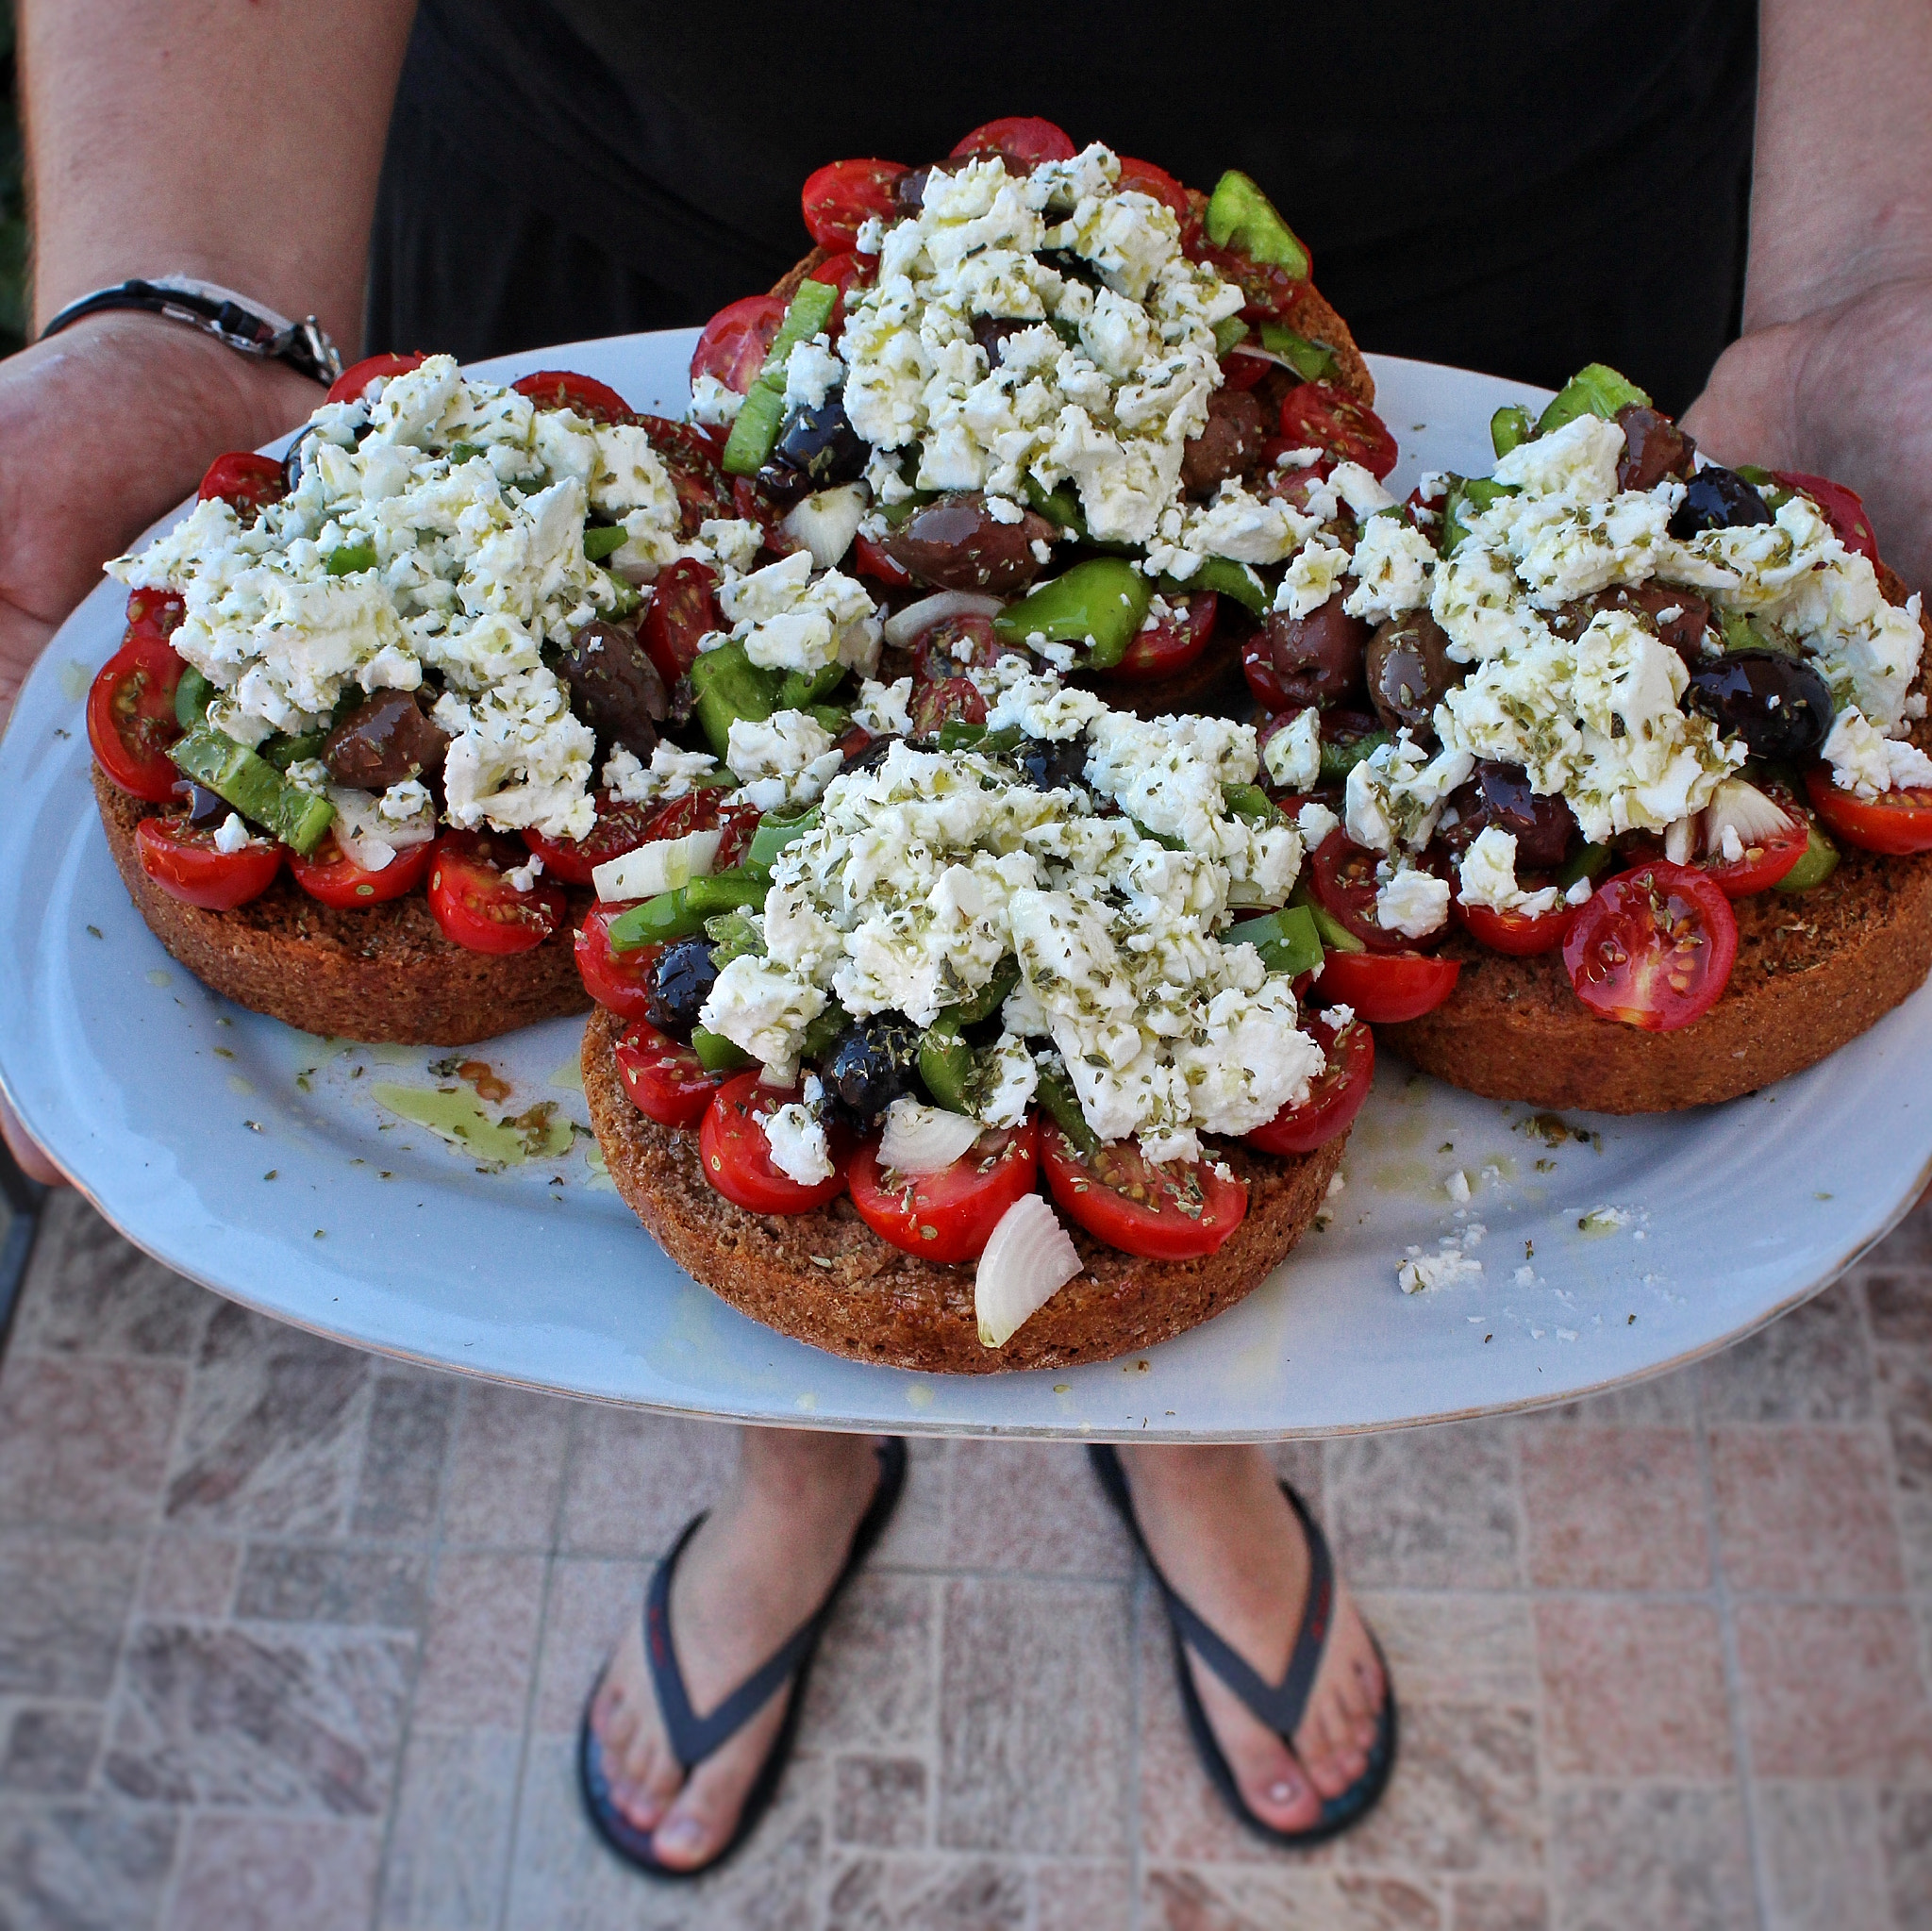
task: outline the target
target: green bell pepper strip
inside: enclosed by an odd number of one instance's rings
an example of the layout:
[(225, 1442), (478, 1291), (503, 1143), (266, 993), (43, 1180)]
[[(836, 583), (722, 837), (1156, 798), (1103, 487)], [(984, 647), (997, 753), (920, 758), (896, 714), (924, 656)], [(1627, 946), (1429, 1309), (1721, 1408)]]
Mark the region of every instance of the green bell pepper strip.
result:
[(1491, 478), (1452, 477), (1442, 508), (1439, 554), (1446, 560), (1453, 556), (1469, 532), (1462, 516), (1465, 508), (1477, 515), (1504, 496), (1520, 493), (1518, 486), (1497, 483)]
[(1797, 493), (1779, 482), (1774, 473), (1757, 465), (1738, 465), (1734, 472), (1754, 488), (1774, 513)]
[(216, 690), (207, 677), (191, 665), (183, 670), (176, 687), (175, 707), (177, 723), (186, 730), (192, 730), (204, 720)]
[(838, 688), (847, 675), (848, 668), (845, 664), (835, 661), (812, 671), (789, 671), (783, 674), (774, 696), (774, 708), (778, 710), (812, 708)]
[(1293, 908), (1307, 910), (1323, 947), (1326, 950), (1357, 953), (1366, 952), (1366, 945), (1312, 898), (1308, 898)]
[(373, 570), (377, 564), (377, 554), (373, 544), (359, 543), (351, 545), (341, 545), (325, 558), (325, 570), (333, 577)]
[(586, 525), (583, 534), (584, 554), (591, 561), (601, 561), (622, 548), (627, 540), (627, 533), (622, 526)]
[(1803, 892), (1816, 888), (1832, 875), (1840, 861), (1840, 853), (1835, 844), (1807, 814), (1808, 844), (1793, 868), (1775, 883), (1774, 889), (1787, 893)]
[(1004, 641), (1024, 644), (1035, 635), (1051, 641), (1089, 645), (1088, 667), (1104, 670), (1119, 663), (1145, 620), (1154, 590), (1146, 577), (1124, 560), (1103, 557), (1081, 563), (1003, 609), (993, 621), (994, 633)]
[(740, 865), (713, 874), (691, 878), (683, 889), (689, 912), (702, 922), (711, 916), (734, 910), (760, 907), (769, 888), (769, 877)]
[(1632, 405), (1650, 406), (1650, 395), (1607, 364), (1591, 363), (1577, 372), (1546, 408), (1537, 423), (1538, 432), (1546, 435), (1586, 413), (1610, 420), (1621, 408)]
[(1566, 891), (1581, 880), (1593, 881), (1608, 871), (1615, 854), (1609, 845), (1583, 842), (1556, 874), (1556, 883)]
[(820, 822), (820, 811), (814, 807), (798, 819), (783, 822), (771, 818), (762, 819), (754, 834), (744, 860), (746, 868), (767, 872), (785, 848), (817, 827)]
[(961, 1113), (969, 1112), (967, 1094), (976, 1060), (973, 1048), (958, 1031), (959, 1022), (956, 1012), (942, 1013), (922, 1035), (918, 1051), (919, 1074), (934, 1103), (947, 1110)]
[(1024, 479), (1024, 488), (1030, 508), (1074, 538), (1085, 541), (1088, 531), (1077, 493), (1070, 483), (1063, 483), (1051, 491), (1047, 491), (1029, 474)]
[(1264, 320), (1259, 326), (1260, 344), (1263, 348), (1285, 358), (1305, 381), (1326, 380), (1334, 375), (1337, 358), (1330, 348), (1302, 336), (1280, 323)]
[(1386, 731), (1374, 731), (1349, 742), (1322, 741), (1319, 747), (1319, 781), (1325, 786), (1344, 783), (1353, 769), (1383, 745), (1392, 742), (1392, 735)]
[(1745, 650), (1768, 650), (1792, 657), (1800, 655), (1794, 646), (1760, 627), (1754, 619), (1740, 611), (1715, 611), (1724, 641), (1725, 653)]
[(935, 1024), (953, 1018), (961, 1026), (976, 1024), (989, 1019), (998, 1011), (1019, 982), (1020, 974), (1017, 960), (1009, 957), (1001, 963), (986, 985), (956, 1006), (947, 1009)]
[(222, 798), (243, 816), (261, 825), (302, 857), (311, 853), (326, 832), (336, 813), (327, 799), (291, 785), (265, 759), (205, 722), (186, 733), (170, 748), (169, 757), (187, 776)]
[(1233, 246), (1256, 263), (1282, 268), (1291, 279), (1306, 280), (1310, 267), (1307, 251), (1253, 179), (1240, 171), (1228, 171), (1219, 179), (1210, 197), (1205, 224), (1209, 240), (1218, 247)]
[(1251, 943), (1257, 948), (1267, 968), (1293, 977), (1321, 966), (1324, 957), (1324, 948), (1310, 907), (1305, 905), (1283, 907), (1265, 916), (1238, 922), (1221, 936), (1223, 944)]
[(611, 615), (620, 618), (630, 615), (641, 606), (643, 599), (641, 590), (605, 565), (598, 565), (612, 595)]
[(849, 1014), (837, 998), (833, 996), (808, 1025), (800, 1040), (799, 1057), (803, 1062), (820, 1062), (827, 1057), (853, 1023)]
[(648, 945), (698, 936), (705, 931), (705, 919), (690, 906), (687, 888), (678, 888), (643, 901), (613, 920), (607, 929), (607, 940), (612, 952), (621, 954)]
[(1086, 1120), (1071, 1078), (1061, 1066), (1043, 1066), (1039, 1071), (1035, 1094), (1036, 1101), (1051, 1117), (1082, 1154), (1091, 1155), (1098, 1150), (1102, 1142)]
[(752, 1057), (727, 1039), (698, 1024), (692, 1028), (691, 1045), (706, 1071), (713, 1074), (732, 1072), (752, 1064)]
[(1230, 351), (1247, 339), (1250, 333), (1248, 325), (1239, 315), (1224, 318), (1214, 325), (1213, 329), (1217, 358), (1224, 358)]
[(323, 731), (314, 731), (274, 741), (258, 754), (279, 772), (286, 772), (292, 763), (320, 757), (329, 733)]
[(1186, 580), (1163, 574), (1158, 585), (1164, 596), (1184, 598), (1195, 592), (1209, 591), (1234, 599), (1258, 618), (1267, 615), (1273, 598), (1268, 586), (1252, 567), (1226, 558), (1210, 557)]
[(1491, 433), (1495, 455), (1499, 459), (1533, 437), (1536, 425), (1526, 409), (1516, 404), (1497, 408), (1491, 419)]
[(787, 362), (793, 346), (822, 332), (828, 321), (840, 291), (829, 283), (807, 280), (792, 296), (758, 377), (755, 380), (733, 424), (722, 460), (724, 471), (734, 475), (754, 476), (769, 458), (783, 424)]
[(1249, 784), (1225, 784), (1223, 788), (1224, 803), (1233, 815), (1248, 823), (1266, 826), (1286, 823), (1284, 815), (1262, 788)]
[(729, 727), (735, 720), (763, 723), (773, 715), (781, 680), (779, 673), (752, 665), (741, 642), (730, 641), (697, 656), (689, 674), (694, 696), (693, 713), (714, 754), (722, 760), (728, 757)]

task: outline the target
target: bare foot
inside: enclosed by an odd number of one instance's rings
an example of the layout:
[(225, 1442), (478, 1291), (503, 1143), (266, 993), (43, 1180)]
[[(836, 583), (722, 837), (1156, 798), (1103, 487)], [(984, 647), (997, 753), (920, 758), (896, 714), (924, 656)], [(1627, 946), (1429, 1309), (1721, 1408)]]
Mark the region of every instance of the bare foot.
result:
[[(673, 1640), (694, 1712), (708, 1715), (817, 1610), (847, 1559), (853, 1533), (877, 1490), (878, 1464), (868, 1438), (747, 1428), (741, 1435), (740, 1465), (731, 1486), (686, 1548), (674, 1577), (669, 1608)], [(680, 1870), (707, 1863), (731, 1837), (748, 1791), (770, 1749), (791, 1693), (789, 1685), (721, 1748), (686, 1774), (669, 1746), (643, 1650), (641, 1617), (630, 1619), (594, 1701), (591, 1723), (602, 1746), (616, 1807), (636, 1829), (651, 1832), (654, 1856)]]
[[(1148, 1551), (1176, 1591), (1269, 1684), (1282, 1681), (1310, 1576), (1307, 1541), (1265, 1455), (1257, 1447), (1124, 1447), (1120, 1451)], [(1319, 1821), (1324, 1801), (1341, 1794), (1364, 1774), (1387, 1686), (1366, 1629), (1338, 1578), (1333, 1623), (1304, 1717), (1289, 1748), (1249, 1711), (1191, 1649), (1188, 1659), (1202, 1704), (1246, 1805), (1262, 1823), (1288, 1833), (1307, 1830)]]

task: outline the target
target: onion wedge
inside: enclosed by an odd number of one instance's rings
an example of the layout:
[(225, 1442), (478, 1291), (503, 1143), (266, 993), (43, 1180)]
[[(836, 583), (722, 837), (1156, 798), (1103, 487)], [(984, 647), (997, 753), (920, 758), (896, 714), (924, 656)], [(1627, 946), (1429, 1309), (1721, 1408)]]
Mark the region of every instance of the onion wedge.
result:
[(1076, 1247), (1052, 1207), (1039, 1193), (1028, 1193), (1014, 1203), (996, 1224), (978, 1261), (974, 1288), (975, 1313), (981, 1345), (990, 1349), (1002, 1349), (1025, 1321), (1083, 1270)]

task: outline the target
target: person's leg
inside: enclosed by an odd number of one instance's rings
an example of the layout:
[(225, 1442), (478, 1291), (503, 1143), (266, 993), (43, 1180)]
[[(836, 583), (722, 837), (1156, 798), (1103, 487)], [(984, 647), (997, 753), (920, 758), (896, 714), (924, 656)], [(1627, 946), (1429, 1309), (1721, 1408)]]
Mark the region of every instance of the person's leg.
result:
[[(1120, 1450), (1141, 1530), (1153, 1559), (1183, 1599), (1270, 1684), (1281, 1681), (1299, 1621), (1310, 1573), (1306, 1540), (1264, 1451), (1251, 1446), (1123, 1446)], [(1334, 1622), (1307, 1710), (1291, 1750), (1253, 1716), (1197, 1657), (1189, 1658), (1202, 1704), (1247, 1805), (1264, 1823), (1288, 1832), (1308, 1829), (1319, 1818), (1323, 1802), (1348, 1790), (1365, 1772), (1386, 1688), (1375, 1653), (1352, 1602), (1338, 1581)]]
[[(707, 1715), (818, 1609), (845, 1563), (854, 1531), (878, 1487), (878, 1462), (869, 1437), (744, 1428), (735, 1477), (686, 1550), (675, 1571), (670, 1606), (673, 1640), (695, 1712)], [(707, 1863), (727, 1840), (785, 1711), (789, 1688), (687, 1778), (668, 1748), (643, 1649), (640, 1618), (633, 1618), (620, 1641), (591, 1714), (618, 1807), (637, 1829), (653, 1831), (653, 1854), (667, 1866), (689, 1867)]]

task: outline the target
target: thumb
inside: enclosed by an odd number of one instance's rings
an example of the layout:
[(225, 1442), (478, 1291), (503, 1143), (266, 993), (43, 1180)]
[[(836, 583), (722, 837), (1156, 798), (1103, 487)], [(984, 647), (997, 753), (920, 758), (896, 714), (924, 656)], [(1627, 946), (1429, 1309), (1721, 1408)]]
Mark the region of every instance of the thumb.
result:
[(1707, 456), (1723, 462), (1751, 461), (1769, 465), (1794, 464), (1798, 456), (1795, 402), (1805, 341), (1795, 325), (1782, 325), (1745, 335), (1727, 348), (1714, 365), (1705, 390), (1684, 414), (1682, 424)]
[(27, 1136), (4, 1098), (0, 1098), (0, 1133), (18, 1166), (29, 1178), (46, 1186), (64, 1185), (65, 1178), (42, 1151)]

